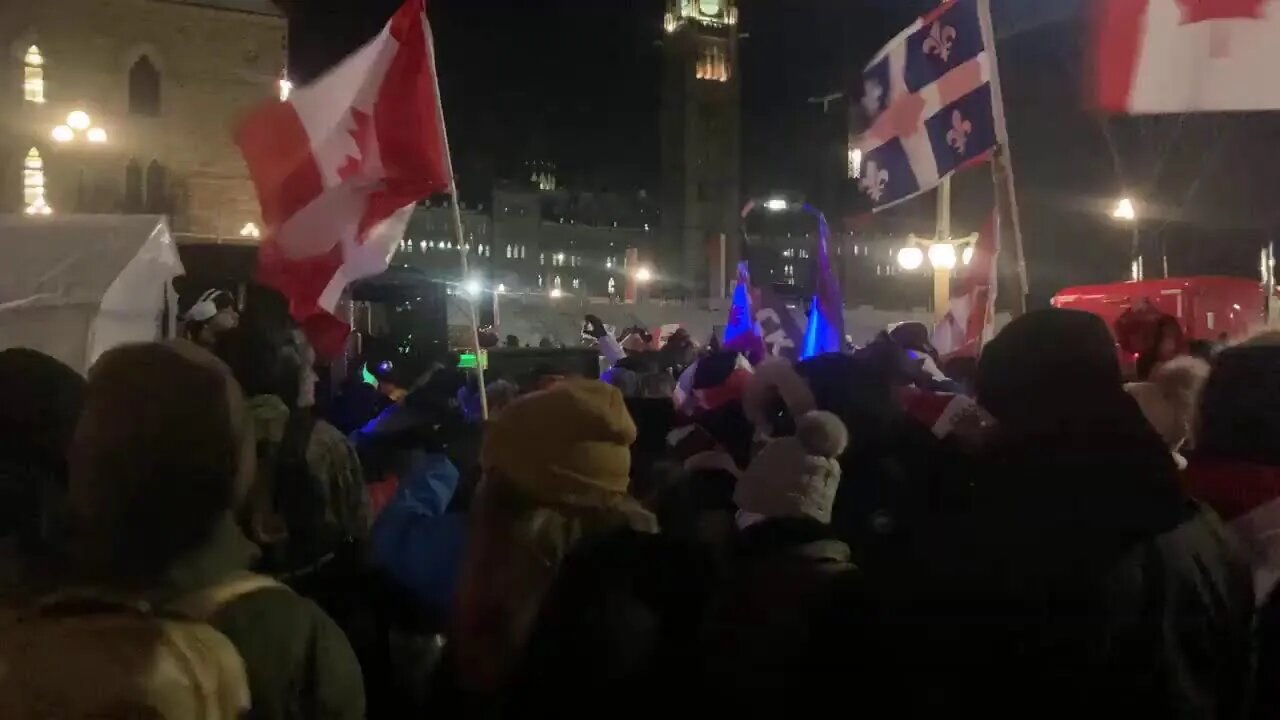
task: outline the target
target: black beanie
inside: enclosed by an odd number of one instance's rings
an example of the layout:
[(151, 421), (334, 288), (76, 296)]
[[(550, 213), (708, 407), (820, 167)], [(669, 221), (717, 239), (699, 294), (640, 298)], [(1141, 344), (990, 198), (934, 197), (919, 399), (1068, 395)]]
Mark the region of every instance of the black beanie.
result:
[(1280, 345), (1244, 345), (1223, 351), (1215, 359), (1209, 379), (1202, 393), (1196, 446), (1198, 452), (1217, 459), (1280, 466)]

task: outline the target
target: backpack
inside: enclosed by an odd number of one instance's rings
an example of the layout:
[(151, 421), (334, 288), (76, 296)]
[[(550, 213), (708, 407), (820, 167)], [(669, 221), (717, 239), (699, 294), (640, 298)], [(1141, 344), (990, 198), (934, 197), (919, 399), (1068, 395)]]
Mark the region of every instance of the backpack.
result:
[(251, 700), (244, 662), (229, 639), (206, 622), (234, 599), (280, 584), (265, 576), (244, 573), (158, 609), (143, 601), (90, 590), (59, 593), (41, 600), (29, 614), (0, 632), (0, 717), (16, 720), (44, 718), (111, 720), (212, 720), (244, 717)]
[(328, 499), (323, 483), (313, 475), (307, 460), (307, 451), (316, 423), (315, 417), (305, 410), (295, 410), (289, 415), (282, 441), (277, 445), (265, 442), (258, 444), (258, 481), (255, 489), (260, 495), (256, 501), (269, 509), (264, 515), (273, 518), (273, 531), (255, 537), (263, 552), (259, 571), (277, 576), (290, 574), (317, 565), (342, 544), (342, 538), (337, 537), (329, 519)]

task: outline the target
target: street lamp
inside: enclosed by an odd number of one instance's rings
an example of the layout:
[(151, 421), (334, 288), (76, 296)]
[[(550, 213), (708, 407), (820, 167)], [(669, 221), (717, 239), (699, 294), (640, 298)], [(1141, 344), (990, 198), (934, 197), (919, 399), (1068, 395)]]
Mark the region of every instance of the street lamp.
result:
[(105, 144), (108, 140), (108, 134), (103, 128), (93, 126), (91, 118), (88, 113), (82, 110), (74, 110), (68, 114), (64, 124), (59, 124), (52, 129), (51, 136), (54, 141), (60, 143), (69, 143), (81, 135), (89, 142), (95, 144)]
[(563, 293), (560, 288), (553, 288), (550, 292), (550, 297), (553, 299), (558, 299), (562, 297)]
[(936, 270), (941, 270), (949, 272), (953, 270), (957, 264), (957, 258), (956, 247), (949, 243), (935, 243), (928, 248), (928, 257), (931, 264)]
[(653, 274), (651, 270), (648, 266), (640, 266), (635, 273), (635, 279), (638, 284), (646, 284), (652, 281), (653, 277)]
[(926, 257), (931, 267), (934, 279), (933, 304), (936, 317), (940, 320), (949, 312), (952, 273), (959, 264), (969, 265), (972, 261), (978, 236), (976, 234), (967, 237), (944, 242), (909, 235), (909, 244), (900, 250), (897, 257), (899, 266), (910, 273), (923, 267)]
[(898, 252), (897, 259), (899, 265), (906, 271), (914, 271), (918, 269), (923, 265), (925, 258), (924, 252), (917, 246), (911, 245), (903, 248)]
[(783, 212), (788, 210), (790, 206), (789, 202), (785, 198), (775, 197), (766, 200), (763, 204), (766, 209), (772, 212)]
[(478, 297), (481, 293), (483, 288), (481, 282), (477, 279), (473, 278), (465, 281), (464, 288), (465, 292), (472, 298)]
[(91, 120), (88, 114), (82, 110), (75, 110), (70, 113), (67, 118), (66, 123), (72, 129), (78, 131), (83, 131), (88, 129), (91, 124)]
[(1125, 197), (1120, 199), (1117, 203), (1112, 213), (1112, 217), (1118, 220), (1129, 222), (1133, 222), (1137, 220), (1137, 213), (1136, 208), (1133, 202), (1130, 198)]

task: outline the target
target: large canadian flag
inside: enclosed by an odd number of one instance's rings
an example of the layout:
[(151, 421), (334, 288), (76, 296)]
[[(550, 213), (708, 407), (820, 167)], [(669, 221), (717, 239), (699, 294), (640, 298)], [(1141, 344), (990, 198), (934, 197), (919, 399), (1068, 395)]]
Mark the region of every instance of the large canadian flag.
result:
[(1280, 108), (1280, 82), (1276, 82), (1276, 71), (1280, 66), (1280, 0), (1097, 0), (1097, 87), (1099, 104), (1103, 110), (1134, 114), (1175, 113), (1199, 111), (1248, 111)]
[(285, 102), (271, 102), (251, 113), (236, 135), (257, 190), (267, 234), (259, 252), (259, 280), (281, 291), (289, 300), (291, 314), (300, 322), (320, 354), (338, 354), (351, 328), (334, 313), (344, 290), (351, 281), (383, 272), (402, 240), (414, 203), (451, 185), (448, 153), (438, 93), (432, 39), (423, 0), (407, 0), (377, 36), (313, 83), (295, 90)]

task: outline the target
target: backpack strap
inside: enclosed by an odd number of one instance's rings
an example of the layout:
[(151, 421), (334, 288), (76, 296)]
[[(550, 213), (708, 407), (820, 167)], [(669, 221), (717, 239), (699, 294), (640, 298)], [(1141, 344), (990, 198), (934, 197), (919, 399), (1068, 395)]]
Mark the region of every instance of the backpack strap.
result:
[(271, 588), (288, 589), (282, 583), (268, 576), (247, 572), (237, 574), (215, 585), (185, 596), (166, 606), (166, 610), (194, 620), (207, 621), (227, 605), (241, 598), (259, 591)]

